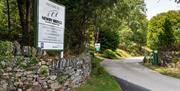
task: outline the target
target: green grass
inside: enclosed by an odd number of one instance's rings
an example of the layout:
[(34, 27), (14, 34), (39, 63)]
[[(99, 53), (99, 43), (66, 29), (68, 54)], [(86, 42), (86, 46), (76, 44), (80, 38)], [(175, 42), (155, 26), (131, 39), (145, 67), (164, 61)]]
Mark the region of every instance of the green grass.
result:
[(180, 79), (180, 69), (176, 68), (172, 68), (164, 67), (157, 66), (147, 63), (143, 64), (142, 62), (143, 65), (151, 69), (164, 75), (170, 76), (173, 77)]
[(121, 91), (121, 89), (118, 84), (110, 75), (106, 73), (107, 74), (105, 74), (98, 76), (93, 76), (87, 81), (85, 85), (81, 86), (80, 88), (77, 88), (73, 91)]
[(127, 51), (119, 49), (117, 49), (116, 52), (117, 55), (121, 57), (126, 57), (124, 58), (128, 57), (132, 57)]
[(107, 52), (107, 50), (102, 53), (96, 53), (96, 56), (100, 57), (104, 59), (108, 58), (109, 59), (120, 59), (125, 58), (132, 57), (128, 52), (124, 50), (118, 49), (115, 51), (109, 50), (109, 48)]
[(103, 60), (99, 59), (96, 58), (95, 63), (93, 63), (94, 66), (93, 67), (91, 76), (89, 80), (87, 80), (86, 84), (85, 84), (82, 86), (73, 90), (74, 91), (122, 91), (119, 85), (113, 78), (113, 77), (108, 74), (99, 64), (100, 60), (101, 61)]

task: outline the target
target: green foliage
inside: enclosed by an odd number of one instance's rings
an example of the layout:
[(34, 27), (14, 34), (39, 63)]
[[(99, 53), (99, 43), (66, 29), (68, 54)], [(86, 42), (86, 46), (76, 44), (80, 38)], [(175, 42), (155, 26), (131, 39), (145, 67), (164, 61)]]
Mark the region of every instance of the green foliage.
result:
[[(118, 0), (117, 3), (115, 3), (113, 7), (108, 8), (104, 10), (100, 10), (96, 13), (100, 16), (97, 17), (97, 27), (99, 28), (100, 32), (99, 43), (100, 41), (102, 46), (101, 46), (103, 50), (110, 49), (115, 50), (119, 45), (122, 46), (118, 48), (121, 48), (128, 49), (128, 45), (129, 46), (133, 44), (145, 45), (146, 41), (146, 37), (147, 23), (148, 22), (145, 15), (145, 5), (143, 0)], [(136, 53), (136, 50), (135, 51)]]
[[(8, 21), (7, 8), (7, 4), (6, 0), (0, 0), (0, 18), (1, 16), (0, 21), (0, 27), (1, 28), (4, 30), (9, 33), (12, 33), (12, 31), (14, 35), (15, 34), (22, 32), (20, 31), (16, 31), (21, 29), (21, 27), (19, 26), (20, 24), (18, 10), (18, 9), (17, 5), (16, 0), (9, 0), (10, 10), (10, 15), (11, 21), (10, 19), (11, 23), (10, 21), (11, 25), (11, 29), (9, 31), (8, 28)], [(8, 35), (9, 39), (9, 40), (13, 39), (12, 37)], [(1, 33), (1, 29), (0, 30)]]
[(124, 50), (118, 49), (117, 48), (116, 53), (119, 57), (131, 57), (130, 53)]
[(180, 27), (179, 29), (175, 29), (174, 35), (175, 33), (176, 43), (177, 45), (180, 44)]
[(53, 0), (56, 1), (57, 3), (64, 4), (62, 5), (66, 6), (66, 21), (65, 38), (65, 51), (71, 51), (75, 53), (75, 54), (79, 54), (84, 51), (86, 47), (85, 46), (86, 43), (89, 42), (89, 41), (91, 37), (89, 34), (89, 32), (93, 32), (91, 27), (93, 26), (93, 20), (95, 15), (96, 17), (96, 10), (100, 8), (103, 9), (111, 6), (117, 1), (115, 0), (100, 0), (102, 1), (96, 0)]
[(7, 41), (0, 41), (0, 69), (2, 69), (9, 66), (9, 65), (12, 61), (13, 57), (12, 51), (13, 51), (12, 43)]
[(176, 63), (180, 62), (180, 58), (176, 57), (172, 59), (173, 64), (174, 63)]
[(173, 45), (175, 42), (175, 37), (173, 33), (172, 26), (171, 28), (172, 25), (170, 21), (166, 18), (163, 25), (163, 32), (160, 32), (159, 37), (158, 35), (159, 42), (159, 46), (163, 46), (161, 47), (166, 46)]
[(58, 80), (59, 84), (62, 84), (66, 81), (67, 77), (68, 76), (62, 74), (57, 77), (57, 82)]
[(99, 38), (100, 41), (102, 50), (108, 49), (115, 50), (116, 50), (117, 46), (118, 48), (120, 38), (119, 35), (118, 31), (112, 31), (106, 30), (108, 31), (101, 31), (100, 34), (100, 40)]
[(149, 63), (147, 63), (143, 64), (143, 65), (151, 69), (164, 75), (170, 76), (173, 77), (180, 79), (180, 70), (176, 68), (162, 67), (155, 65), (153, 65)]
[[(65, 6), (66, 6), (66, 19), (65, 40), (65, 52), (69, 52), (70, 50), (70, 53), (79, 54), (83, 51), (84, 51), (86, 47), (85, 45), (90, 42), (93, 38), (94, 36), (92, 35), (94, 31), (95, 30), (99, 29), (103, 34), (105, 33), (105, 37), (103, 37), (104, 35), (100, 35), (101, 37), (99, 41), (105, 43), (103, 47), (106, 49), (110, 49), (114, 50), (117, 48), (119, 37), (117, 36), (124, 26), (126, 26), (131, 29), (132, 32), (133, 30), (133, 37), (134, 39), (127, 41), (134, 41), (139, 43), (139, 42), (143, 44), (145, 39), (143, 36), (144, 32), (146, 25), (144, 24), (146, 21), (144, 13), (145, 8), (144, 1), (142, 0), (51, 0), (56, 2)], [(28, 41), (21, 42), (21, 44), (26, 45), (33, 45), (34, 32), (33, 29), (33, 23), (31, 20), (31, 32), (26, 35), (27, 32), (24, 34), (21, 33), (23, 32), (21, 28), (20, 22), (20, 18), (18, 12), (17, 1), (11, 0), (13, 1), (9, 1), (10, 8), (11, 24), (11, 30), (7, 30), (7, 12), (6, 1), (4, 0), (0, 0), (0, 32), (2, 29), (4, 33), (5, 30), (5, 33), (0, 34), (0, 39), (18, 40), (19, 42), (23, 37), (23, 41), (24, 40), (28, 39)], [(23, 8), (22, 12), (24, 13), (24, 19), (21, 19), (21, 20), (25, 20), (26, 23), (21, 25), (26, 26), (27, 23), (25, 17), (27, 18), (25, 14), (27, 13), (26, 10), (26, 3), (24, 3), (28, 0), (24, 0), (22, 9)], [(108, 36), (107, 33), (111, 33)], [(125, 40), (121, 42), (121, 43), (125, 42)], [(107, 42), (112, 42), (112, 44), (111, 44)], [(32, 11), (32, 7), (31, 10), (29, 11)]]
[(18, 57), (17, 55), (15, 62), (16, 60), (16, 64), (18, 68), (23, 68), (23, 69), (27, 68), (27, 64), (24, 62), (24, 58), (20, 56)]
[(40, 66), (39, 73), (41, 76), (48, 76), (49, 74), (49, 70), (47, 66), (42, 66), (41, 68)]
[(91, 75), (93, 76), (97, 76), (101, 75), (105, 73), (105, 71), (100, 65), (100, 63), (102, 60), (95, 57), (92, 57), (92, 70)]
[(7, 41), (0, 41), (0, 55), (3, 56), (12, 56), (13, 49), (12, 45), (13, 46), (11, 42)]
[(28, 60), (25, 61), (24, 57), (19, 56), (18, 58), (18, 56), (14, 58), (16, 58), (16, 66), (20, 68), (28, 70), (32, 70), (34, 66), (35, 67), (38, 63), (38, 58), (34, 57), (32, 57)]
[(120, 45), (122, 49), (124, 46), (124, 49), (127, 49), (128, 46), (132, 45), (133, 42), (131, 41), (133, 37), (133, 33), (130, 28), (127, 27), (127, 26), (123, 28), (122, 29), (120, 32)]
[(103, 52), (103, 57), (113, 59), (113, 58), (117, 58), (117, 56), (115, 52), (110, 49), (108, 49)]
[(74, 88), (76, 89), (71, 91), (122, 91), (121, 88), (117, 82), (111, 75), (106, 72), (102, 74), (97, 76), (93, 76), (89, 79), (88, 80), (85, 84), (80, 87), (76, 88)]
[(38, 59), (35, 57), (31, 57), (30, 60), (30, 62), (28, 63), (30, 66), (34, 66), (38, 64)]
[(156, 49), (164, 46), (164, 47), (176, 44), (180, 44), (179, 39), (178, 30), (179, 30), (178, 26), (180, 25), (179, 21), (180, 19), (180, 11), (170, 11), (166, 13), (162, 13), (158, 15), (153, 17), (149, 22), (148, 26), (147, 41), (147, 46), (153, 49)]
[(145, 50), (143, 50), (141, 45), (134, 43), (132, 44), (127, 46), (127, 50), (130, 54), (132, 56), (140, 56), (144, 55)]

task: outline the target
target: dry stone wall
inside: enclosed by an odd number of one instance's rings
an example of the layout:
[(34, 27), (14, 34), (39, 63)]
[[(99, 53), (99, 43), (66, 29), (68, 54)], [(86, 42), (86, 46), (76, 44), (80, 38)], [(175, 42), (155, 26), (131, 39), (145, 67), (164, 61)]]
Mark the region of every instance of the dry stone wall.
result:
[(166, 66), (173, 67), (178, 66), (176, 67), (180, 68), (180, 45), (176, 45), (178, 46), (167, 47), (159, 49), (158, 54), (159, 60), (161, 63), (162, 64)]
[(77, 87), (81, 85), (86, 81), (90, 74), (91, 70), (91, 58), (89, 54), (84, 54), (78, 57), (63, 59), (53, 59), (46, 57), (39, 56), (42, 55), (46, 55), (46, 53), (42, 52), (38, 52), (35, 48), (27, 47), (28, 46), (22, 47), (18, 44), (20, 43), (15, 42), (13, 46), (13, 54), (14, 54), (10, 60), (5, 58), (5, 59), (0, 61), (1, 62), (0, 64), (4, 66), (0, 68), (0, 91), (50, 91), (54, 90), (61, 91), (66, 91), (70, 90), (75, 87)]

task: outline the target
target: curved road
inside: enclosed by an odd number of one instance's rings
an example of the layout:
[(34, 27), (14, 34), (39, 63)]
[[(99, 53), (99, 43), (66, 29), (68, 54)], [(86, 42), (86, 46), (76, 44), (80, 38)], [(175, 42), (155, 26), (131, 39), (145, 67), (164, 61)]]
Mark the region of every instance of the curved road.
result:
[(135, 57), (137, 58), (128, 58), (120, 60), (106, 60), (101, 63), (101, 64), (109, 73), (115, 77), (121, 86), (123, 90), (124, 91), (180, 91), (180, 80), (175, 78), (170, 77), (162, 75), (147, 68), (139, 64), (138, 62), (140, 62), (144, 59), (140, 57)]

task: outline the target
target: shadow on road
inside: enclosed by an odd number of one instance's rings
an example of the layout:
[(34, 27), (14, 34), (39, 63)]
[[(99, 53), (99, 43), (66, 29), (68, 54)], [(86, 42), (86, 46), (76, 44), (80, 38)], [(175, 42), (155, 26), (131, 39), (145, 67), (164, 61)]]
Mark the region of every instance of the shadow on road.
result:
[(125, 80), (115, 77), (114, 77), (117, 82), (118, 82), (121, 87), (123, 91), (152, 91), (150, 90), (145, 88), (137, 85), (129, 82)]

